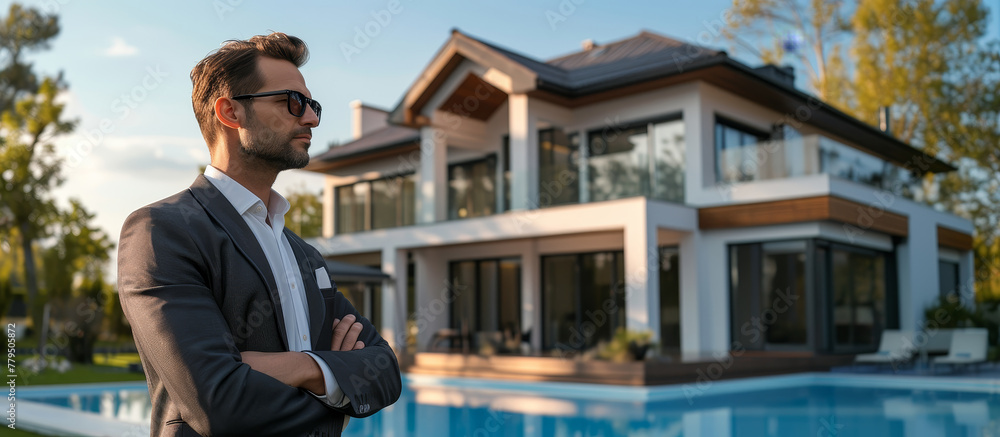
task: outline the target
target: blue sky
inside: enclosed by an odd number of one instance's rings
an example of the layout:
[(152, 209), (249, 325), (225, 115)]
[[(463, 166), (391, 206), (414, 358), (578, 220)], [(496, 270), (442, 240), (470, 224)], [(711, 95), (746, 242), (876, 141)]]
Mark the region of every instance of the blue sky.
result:
[[(752, 65), (760, 63), (751, 53), (733, 46), (713, 33), (732, 0), (610, 2), (593, 0), (477, 1), (446, 1), (422, 2), (409, 0), (264, 2), (248, 0), (183, 0), (152, 2), (116, 1), (46, 0), (20, 2), (59, 14), (62, 30), (49, 51), (28, 55), (40, 73), (52, 74), (62, 70), (71, 88), (65, 97), (68, 115), (81, 121), (76, 132), (55, 142), (70, 164), (65, 168), (66, 184), (57, 192), (60, 198), (76, 197), (97, 214), (97, 224), (116, 240), (123, 221), (130, 211), (188, 187), (200, 166), (208, 163), (208, 154), (191, 109), (189, 72), (195, 63), (225, 40), (278, 31), (298, 36), (309, 44), (312, 58), (301, 70), (312, 93), (324, 106), (323, 124), (313, 131), (312, 155), (326, 151), (328, 141), (349, 139), (349, 101), (356, 100), (391, 109), (456, 27), (466, 33), (543, 60), (579, 50), (581, 41), (589, 38), (599, 43), (622, 39), (645, 29), (686, 41), (728, 50), (733, 57)], [(281, 174), (274, 188), (284, 193), (293, 188), (321, 189), (319, 177), (297, 170)], [(996, 38), (998, 16), (991, 16), (991, 34)], [(373, 37), (358, 39), (367, 27)], [(10, 1), (0, 1), (5, 16)], [(357, 49), (345, 54), (347, 44)]]

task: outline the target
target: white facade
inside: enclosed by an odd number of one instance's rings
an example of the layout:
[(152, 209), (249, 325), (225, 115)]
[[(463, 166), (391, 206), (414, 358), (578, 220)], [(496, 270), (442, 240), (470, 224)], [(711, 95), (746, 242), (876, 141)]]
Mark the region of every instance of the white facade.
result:
[[(895, 254), (900, 329), (919, 329), (924, 309), (938, 297), (938, 259), (958, 261), (963, 284), (971, 283), (973, 272), (971, 252), (938, 248), (938, 226), (972, 235), (972, 223), (883, 190), (824, 174), (733, 184), (717, 184), (714, 130), (717, 115), (767, 132), (776, 121), (796, 116), (802, 136), (818, 134), (850, 146), (865, 147), (812, 126), (805, 110), (796, 114), (780, 113), (762, 102), (752, 102), (703, 81), (690, 81), (573, 108), (563, 107), (516, 90), (514, 78), (490, 65), (480, 65), (466, 58), (423, 105), (419, 150), (367, 160), (328, 172), (324, 192), (324, 237), (311, 242), (326, 256), (348, 261), (354, 256), (378, 257), (383, 272), (393, 277), (381, 286), (381, 332), (398, 351), (405, 340), (407, 320), (416, 326), (418, 350), (424, 350), (435, 333), (450, 327), (449, 263), (454, 261), (514, 257), (520, 258), (521, 325), (533, 353), (543, 353), (542, 257), (547, 255), (621, 250), (624, 256), (625, 318), (628, 329), (651, 331), (656, 340), (660, 334), (660, 282), (658, 246), (677, 246), (679, 253), (680, 354), (688, 358), (728, 352), (733, 346), (730, 288), (729, 249), (733, 244), (816, 238)], [(684, 204), (673, 203), (640, 196), (588, 203), (587, 132), (676, 115), (683, 119), (684, 164)], [(722, 229), (700, 229), (699, 208), (807, 198), (829, 195), (871, 207), (867, 214), (893, 213), (907, 218), (908, 233), (901, 239), (864, 227), (866, 211), (859, 211), (858, 225), (850, 228), (834, 221), (814, 221)], [(416, 200), (415, 225), (337, 234), (334, 211), (336, 187), (406, 173), (416, 174)], [(448, 220), (448, 165), (501, 152), (503, 135), (509, 135), (511, 182), (495, 187), (496, 210), (502, 210), (505, 191), (509, 189), (511, 210), (481, 217)], [(580, 137), (580, 175), (571, 183), (579, 185), (580, 204), (549, 206), (546, 200), (560, 182), (540, 180), (538, 130), (556, 126)], [(438, 109), (470, 74), (506, 93), (506, 99), (485, 122)], [(415, 270), (415, 312), (409, 313), (406, 291), (410, 256)], [(354, 121), (355, 126), (378, 126), (380, 121)]]

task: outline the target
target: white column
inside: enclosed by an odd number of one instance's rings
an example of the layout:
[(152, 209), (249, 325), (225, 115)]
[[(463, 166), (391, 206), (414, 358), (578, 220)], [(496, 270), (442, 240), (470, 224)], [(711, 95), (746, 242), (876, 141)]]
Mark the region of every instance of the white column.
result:
[(696, 231), (684, 235), (679, 244), (679, 256), (681, 268), (679, 274), (680, 296), (679, 294), (680, 318), (680, 346), (682, 356), (698, 356), (701, 352), (701, 330), (700, 321), (702, 314), (700, 303), (699, 289), (701, 284), (699, 276), (699, 268), (702, 264), (699, 258), (702, 251), (698, 249), (701, 241), (700, 232)]
[(414, 252), (414, 261), (416, 273), (416, 300), (414, 320), (418, 330), (417, 339), (417, 351), (426, 351), (434, 333), (449, 326), (450, 305), (454, 301), (454, 297), (448, 287), (447, 264), (435, 249), (423, 249)]
[(385, 339), (394, 350), (398, 356), (406, 355), (406, 323), (408, 315), (406, 311), (407, 305), (407, 262), (405, 250), (398, 250), (393, 247), (387, 247), (382, 249), (382, 271), (391, 277), (382, 282), (382, 305), (380, 317), (382, 324), (380, 331), (381, 336)]
[(649, 222), (645, 202), (641, 202), (641, 211), (626, 211), (632, 218), (626, 225), (624, 231), (624, 242), (626, 301), (626, 327), (631, 330), (648, 330), (652, 332), (653, 341), (659, 341), (660, 320), (658, 250), (656, 227)]
[(905, 243), (897, 247), (900, 329), (907, 331), (915, 331), (921, 327), (925, 307), (932, 304), (939, 294), (939, 273), (936, 223), (932, 220), (913, 213), (908, 219), (908, 235)]
[(509, 127), (511, 182), (511, 210), (525, 210), (538, 208), (538, 159), (537, 116), (530, 108), (528, 96), (523, 94), (513, 94), (508, 97), (509, 117)]
[(421, 154), (418, 178), (419, 188), (417, 222), (422, 224), (442, 221), (447, 218), (447, 136), (443, 130), (432, 127), (422, 127), (421, 132)]
[(334, 179), (328, 176), (324, 178), (324, 186), (322, 203), (323, 207), (322, 212), (322, 234), (323, 238), (330, 238), (334, 236), (335, 228), (334, 224), (335, 216), (335, 192)]
[(529, 342), (533, 351), (540, 351), (542, 347), (542, 335), (541, 328), (542, 324), (541, 301), (541, 270), (540, 259), (537, 247), (537, 241), (533, 239), (528, 242), (522, 256), (521, 288), (522, 292), (522, 332), (530, 330), (531, 334)]

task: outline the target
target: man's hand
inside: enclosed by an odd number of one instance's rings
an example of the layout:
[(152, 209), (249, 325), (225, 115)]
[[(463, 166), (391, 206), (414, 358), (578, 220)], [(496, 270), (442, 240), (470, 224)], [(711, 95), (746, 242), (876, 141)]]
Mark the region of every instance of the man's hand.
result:
[(362, 324), (356, 321), (356, 317), (352, 314), (348, 314), (342, 319), (335, 319), (333, 323), (333, 334), (331, 347), (331, 351), (347, 351), (364, 349), (365, 345), (363, 342), (358, 340), (363, 328)]
[(317, 395), (325, 395), (326, 389), (322, 371), (313, 359), (304, 353), (300, 352), (267, 352), (245, 351), (241, 353), (243, 363), (249, 364), (252, 369), (272, 377), (287, 385), (298, 388), (303, 388)]

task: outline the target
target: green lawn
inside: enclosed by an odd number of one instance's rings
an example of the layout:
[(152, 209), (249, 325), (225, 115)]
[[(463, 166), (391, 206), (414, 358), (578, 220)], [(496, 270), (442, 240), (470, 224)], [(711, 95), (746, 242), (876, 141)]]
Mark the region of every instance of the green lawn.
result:
[(38, 434), (27, 431), (24, 431), (19, 429), (11, 430), (5, 426), (3, 430), (5, 436), (20, 437), (38, 437), (45, 436), (42, 434)]

